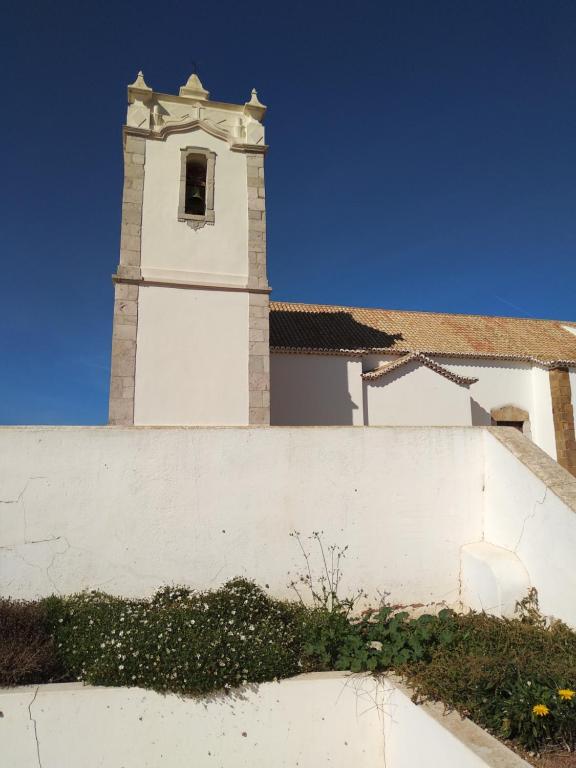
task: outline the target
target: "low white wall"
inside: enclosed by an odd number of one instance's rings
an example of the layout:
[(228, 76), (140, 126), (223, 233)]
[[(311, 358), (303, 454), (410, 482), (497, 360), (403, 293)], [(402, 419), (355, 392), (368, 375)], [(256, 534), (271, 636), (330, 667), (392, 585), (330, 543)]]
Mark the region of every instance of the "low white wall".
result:
[(365, 675), (351, 676), (347, 673), (310, 674), (201, 699), (164, 695), (137, 688), (95, 688), (76, 683), (0, 690), (0, 739), (3, 761), (12, 768), (61, 768), (65, 766), (141, 768), (205, 766), (222, 766), (226, 768), (266, 768), (270, 766), (312, 768), (329, 765), (333, 768), (412, 768), (423, 765), (463, 768), (522, 768), (525, 763), (479, 728), (455, 715), (444, 715), (438, 705), (414, 706), (409, 691), (395, 679), (376, 680)]
[[(350, 547), (343, 566), (342, 594), (364, 588), (374, 604), (385, 591), (396, 601), (408, 603), (442, 601), (453, 604), (459, 599), (460, 546), (481, 539), (483, 466), (482, 431), (469, 428), (99, 428), (0, 428), (0, 533), (0, 593), (23, 598), (97, 588), (126, 595), (147, 595), (164, 583), (184, 583), (199, 588), (213, 587), (238, 574), (250, 577), (280, 596), (289, 596), (288, 582), (304, 572), (305, 564), (290, 531), (323, 531), (324, 543)], [(314, 552), (313, 565), (319, 574), (320, 558)]]
[[(574, 554), (576, 547), (576, 479), (523, 437), (510, 432), (509, 446), (502, 442), (488, 429), (484, 432), (485, 448), (484, 540), (515, 553), (523, 564), (528, 574), (531, 585), (537, 589), (541, 611), (576, 626), (576, 571), (574, 567)], [(518, 454), (511, 452), (510, 447)]]
[(417, 707), (411, 700), (412, 691), (395, 678), (388, 678), (383, 681), (385, 691), (383, 698), (385, 757), (384, 768), (414, 768), (422, 766), (449, 768), (481, 768), (490, 766), (494, 768), (529, 768), (527, 763), (469, 720), (463, 719), (455, 712), (446, 713), (443, 705), (428, 703)]

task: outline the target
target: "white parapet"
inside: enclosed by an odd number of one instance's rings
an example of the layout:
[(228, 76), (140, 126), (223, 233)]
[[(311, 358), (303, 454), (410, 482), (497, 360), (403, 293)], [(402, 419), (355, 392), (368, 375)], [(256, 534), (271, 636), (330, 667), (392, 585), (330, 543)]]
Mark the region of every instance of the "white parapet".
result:
[(333, 768), (412, 768), (423, 765), (450, 768), (521, 768), (527, 764), (478, 727), (454, 714), (446, 715), (438, 704), (415, 705), (411, 700), (411, 691), (395, 678), (376, 679), (366, 675), (330, 672), (307, 674), (290, 679), (203, 698), (162, 695), (144, 689), (91, 687), (76, 683), (25, 687), (0, 691), (2, 763), (11, 768), (48, 768), (118, 766), (125, 768), (156, 768), (163, 764), (175, 768), (268, 768), (272, 765), (281, 768), (316, 768), (329, 765)]
[(523, 564), (514, 552), (486, 542), (463, 545), (461, 555), (461, 594), (463, 604), (472, 609), (503, 617), (513, 617), (517, 603), (526, 597), (531, 586), (529, 576)]

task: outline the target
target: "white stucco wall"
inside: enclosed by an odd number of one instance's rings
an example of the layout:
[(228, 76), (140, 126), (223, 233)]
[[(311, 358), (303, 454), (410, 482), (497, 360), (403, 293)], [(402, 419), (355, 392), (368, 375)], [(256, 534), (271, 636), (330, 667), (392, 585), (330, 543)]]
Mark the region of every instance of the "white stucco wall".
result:
[[(248, 271), (248, 219), (246, 158), (244, 154), (231, 151), (227, 142), (212, 136), (200, 129), (184, 134), (172, 134), (163, 141), (147, 140), (146, 146), (141, 245), (141, 265), (143, 277), (151, 279), (169, 278), (193, 282), (214, 281), (217, 274), (219, 283), (245, 284)], [(181, 149), (188, 146), (198, 146), (216, 152), (214, 201), (216, 222), (196, 231), (177, 219), (179, 196)]]
[[(343, 565), (342, 594), (364, 588), (373, 604), (387, 591), (394, 602), (458, 602), (461, 545), (482, 539), (482, 491), (483, 475), (482, 430), (459, 428), (152, 428), (4, 428), (0, 428), (0, 533), (0, 582), (2, 594), (25, 598), (95, 588), (126, 595), (148, 595), (163, 583), (184, 583), (199, 588), (215, 587), (233, 576), (244, 575), (266, 585), (278, 596), (292, 596), (287, 583), (304, 572), (304, 561), (290, 532), (298, 529), (303, 537), (322, 530), (324, 543), (350, 547)], [(322, 563), (313, 548), (313, 566), (318, 574)]]
[[(466, 425), (490, 426), (490, 410), (507, 405), (514, 405), (528, 412), (530, 420), (529, 434), (532, 440), (551, 456), (556, 459), (555, 440), (548, 371), (527, 363), (511, 361), (488, 361), (446, 358), (436, 358), (439, 363), (459, 375), (479, 379), (467, 389), (467, 404), (465, 408), (463, 393), (458, 394), (453, 383), (416, 364), (402, 368), (398, 372), (371, 383), (363, 382), (360, 377), (362, 371), (370, 370), (385, 362), (395, 361), (398, 357), (370, 355), (361, 358), (273, 353), (271, 357), (271, 375), (272, 423), (291, 425), (301, 424)], [(576, 370), (571, 375), (573, 401), (576, 409)]]
[[(537, 589), (541, 612), (559, 618), (576, 627), (576, 573), (573, 560), (576, 549), (576, 512), (487, 430), (484, 434), (485, 451), (484, 540), (513, 552), (519, 557), (527, 571), (531, 584)], [(557, 464), (549, 468), (560, 488), (570, 489), (576, 504), (576, 480)]]
[(550, 375), (548, 370), (534, 366), (531, 373), (532, 383), (532, 406), (530, 410), (532, 440), (555, 460), (557, 456), (555, 433), (553, 418), (550, 385)]
[(317, 673), (233, 691), (227, 696), (218, 694), (207, 698), (187, 698), (139, 689), (90, 687), (75, 683), (35, 686), (0, 690), (0, 740), (3, 758), (11, 768), (63, 768), (67, 766), (141, 768), (205, 766), (222, 766), (226, 768), (316, 768), (329, 765), (338, 768), (413, 768), (424, 765), (452, 768), (521, 768), (528, 765), (483, 730), (454, 713), (446, 714), (441, 705), (427, 704), (418, 707), (411, 700), (411, 692), (396, 678), (375, 679), (369, 676), (344, 673)]
[(470, 398), (468, 388), (455, 383), (417, 362), (412, 362), (376, 380), (364, 382), (364, 394), (366, 405), (366, 423), (371, 425), (458, 426), (471, 425)]
[(341, 356), (272, 354), (270, 359), (271, 399), (271, 423), (275, 425), (363, 425), (362, 381), (361, 377), (362, 367), (360, 359)]
[(147, 425), (188, 424), (246, 424), (248, 419), (248, 317), (249, 297), (247, 293), (148, 286), (141, 286), (139, 291), (138, 328), (136, 351), (135, 424)]

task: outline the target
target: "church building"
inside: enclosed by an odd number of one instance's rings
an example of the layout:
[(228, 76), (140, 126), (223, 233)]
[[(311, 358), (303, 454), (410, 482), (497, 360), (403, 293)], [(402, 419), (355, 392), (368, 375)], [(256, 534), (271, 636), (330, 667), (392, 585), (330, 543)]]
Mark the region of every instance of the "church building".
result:
[(116, 425), (269, 425), (445, 426), (504, 425), (517, 427), (562, 465), (576, 475), (576, 443), (573, 414), (576, 407), (576, 323), (571, 322), (304, 304), (271, 301), (266, 269), (265, 112), (255, 90), (243, 105), (213, 101), (195, 73), (174, 95), (153, 91), (140, 73), (128, 90), (128, 106), (124, 137), (124, 180), (120, 258), (116, 274), (109, 419)]

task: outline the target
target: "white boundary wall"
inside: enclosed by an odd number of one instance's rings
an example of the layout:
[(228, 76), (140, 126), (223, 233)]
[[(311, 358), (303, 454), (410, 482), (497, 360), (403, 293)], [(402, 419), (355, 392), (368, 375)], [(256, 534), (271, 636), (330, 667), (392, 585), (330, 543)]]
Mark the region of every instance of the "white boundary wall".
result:
[(576, 480), (535, 446), (512, 433), (501, 442), (493, 431), (485, 431), (485, 469), (484, 540), (515, 554), (526, 569), (531, 584), (537, 589), (540, 608), (543, 614), (554, 616), (576, 628), (576, 571), (574, 567), (574, 554), (576, 550)]
[[(290, 531), (323, 531), (324, 543), (349, 547), (341, 595), (364, 589), (372, 605), (386, 592), (393, 602), (463, 604), (508, 616), (531, 585), (538, 590), (541, 610), (576, 627), (576, 573), (571, 566), (576, 545), (576, 479), (516, 430), (497, 428), (40, 428), (0, 428), (0, 594), (23, 598), (95, 588), (128, 596), (149, 595), (162, 584), (181, 584), (210, 589), (239, 574), (252, 578), (279, 596), (293, 596), (287, 584), (304, 572), (305, 564)], [(322, 571), (317, 551), (311, 559), (316, 576)]]
[[(215, 587), (233, 576), (244, 575), (269, 586), (274, 595), (289, 596), (288, 582), (304, 572), (305, 563), (290, 532), (296, 529), (304, 536), (322, 530), (324, 543), (349, 547), (341, 593), (366, 589), (373, 604), (385, 589), (396, 602), (458, 602), (461, 545), (482, 538), (483, 431), (470, 428), (34, 428), (0, 428), (0, 594), (23, 598), (97, 588), (125, 595), (148, 595), (163, 583), (184, 583), (199, 588)], [(320, 561), (316, 554), (312, 562), (319, 573)]]
[(2, 754), (10, 768), (45, 768), (119, 766), (126, 768), (157, 768), (160, 764), (176, 768), (188, 768), (192, 765), (231, 768), (294, 768), (314, 768), (329, 765), (333, 768), (413, 768), (422, 764), (450, 768), (521, 768), (527, 764), (475, 725), (455, 714), (445, 715), (440, 705), (413, 705), (409, 690), (393, 677), (378, 681), (368, 676), (343, 673), (314, 673), (211, 697), (199, 699), (160, 694), (137, 688), (94, 688), (75, 683), (0, 690), (0, 739)]

